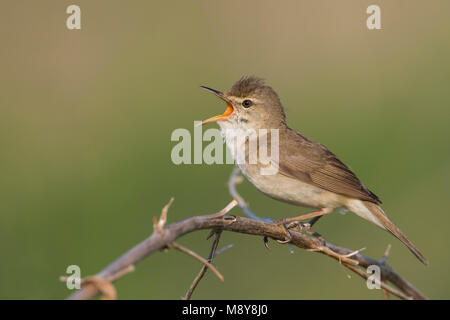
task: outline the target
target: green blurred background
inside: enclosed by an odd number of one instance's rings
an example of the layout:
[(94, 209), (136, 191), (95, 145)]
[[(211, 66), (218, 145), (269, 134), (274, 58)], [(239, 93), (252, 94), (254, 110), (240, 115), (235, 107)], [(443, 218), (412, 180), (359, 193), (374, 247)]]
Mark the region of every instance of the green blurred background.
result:
[[(355, 249), (366, 247), (365, 254), (380, 258), (389, 242), (393, 245), (389, 263), (430, 298), (450, 298), (449, 211), (445, 201), (449, 199), (448, 182), (450, 178), (450, 1), (189, 1), (3, 1), (0, 12), (0, 175), (0, 298), (61, 299), (71, 293), (58, 279), (70, 264), (80, 265), (83, 277), (95, 273), (152, 233), (152, 221), (172, 195), (176, 199), (169, 213), (169, 222), (200, 214), (213, 213), (230, 201), (226, 184), (232, 165), (174, 165), (170, 160), (172, 130), (180, 127), (193, 131), (193, 123), (224, 111), (224, 104), (198, 87), (204, 84), (224, 91), (243, 75), (260, 75), (278, 92), (286, 109), (288, 123), (303, 134), (328, 146), (357, 173), (361, 180), (383, 200), (385, 211), (430, 260), (430, 267), (423, 267), (400, 242), (387, 233), (351, 214), (328, 216), (315, 227), (331, 242)], [(291, 255), (286, 247), (273, 243), (267, 251), (260, 238), (225, 232), (220, 245), (235, 244), (215, 260), (226, 281), (222, 283), (209, 272), (192, 298), (206, 299), (382, 299), (380, 290), (368, 290), (363, 281), (329, 258), (295, 248)], [(157, 252), (136, 266), (136, 271), (116, 283), (119, 299), (177, 299), (184, 294), (201, 266), (193, 259), (176, 251)], [(276, 219), (309, 211), (268, 199), (246, 182), (238, 188), (256, 213)], [(206, 257), (211, 243), (205, 241), (207, 230), (185, 236), (178, 241)], [(66, 28), (66, 7), (72, 3), (81, 6), (82, 30), (72, 32)], [(366, 9), (371, 3), (381, 6), (382, 30), (369, 31), (366, 27)], [(231, 213), (242, 215), (238, 207)]]

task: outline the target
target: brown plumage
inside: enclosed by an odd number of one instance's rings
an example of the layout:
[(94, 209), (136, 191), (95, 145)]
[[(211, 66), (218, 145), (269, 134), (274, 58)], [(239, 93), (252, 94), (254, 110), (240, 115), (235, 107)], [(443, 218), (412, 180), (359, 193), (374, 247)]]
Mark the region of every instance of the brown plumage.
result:
[(245, 97), (253, 93), (257, 90), (260, 90), (264, 88), (264, 79), (250, 76), (244, 76), (233, 85), (231, 89), (227, 92), (228, 95), (236, 97)]
[[(228, 106), (227, 111), (223, 114), (204, 121), (203, 123), (218, 122), (230, 150), (245, 148), (246, 143), (237, 146), (228, 130), (244, 130), (277, 129), (279, 134), (278, 160), (276, 164), (277, 170), (274, 175), (263, 175), (260, 170), (265, 164), (237, 163), (242, 172), (255, 187), (265, 194), (275, 199), (296, 205), (320, 209), (317, 214), (326, 214), (338, 209), (348, 210), (388, 231), (402, 241), (421, 262), (428, 263), (416, 247), (407, 238), (388, 218), (380, 207), (381, 201), (376, 195), (363, 185), (356, 175), (326, 147), (305, 137), (287, 126), (284, 111), (278, 95), (271, 87), (265, 85), (262, 79), (254, 77), (243, 77), (233, 85), (231, 89), (225, 93), (204, 87), (226, 101)], [(271, 142), (271, 135), (268, 135), (269, 146)]]
[(279, 172), (284, 175), (295, 178), (333, 192), (354, 198), (370, 201), (381, 205), (380, 199), (362, 184), (355, 174), (330, 151), (323, 145), (308, 139), (299, 133), (289, 128), (287, 128), (280, 133), (280, 139), (292, 141), (288, 144), (284, 144), (284, 148), (280, 148)]

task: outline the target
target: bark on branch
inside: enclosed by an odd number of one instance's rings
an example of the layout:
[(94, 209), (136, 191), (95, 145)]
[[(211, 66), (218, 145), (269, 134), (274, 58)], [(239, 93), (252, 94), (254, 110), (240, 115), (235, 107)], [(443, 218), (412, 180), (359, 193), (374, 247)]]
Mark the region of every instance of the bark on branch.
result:
[[(207, 229), (235, 232), (281, 240), (285, 240), (285, 234), (280, 226), (263, 221), (241, 217), (225, 216), (238, 202), (234, 199), (227, 207), (215, 214), (191, 217), (165, 226), (165, 221), (167, 213), (168, 205), (164, 209), (161, 218), (155, 225), (155, 230), (151, 236), (121, 256), (95, 276), (96, 281), (87, 281), (83, 283), (82, 287), (69, 297), (69, 299), (91, 299), (102, 293), (97, 283), (103, 281), (114, 281), (124, 275), (126, 270), (151, 254), (162, 249), (170, 248), (175, 240), (190, 232)], [(356, 251), (341, 247), (328, 242), (324, 243), (317, 239), (305, 234), (291, 230), (292, 239), (291, 244), (306, 250), (323, 254), (338, 261), (365, 279), (368, 275), (364, 270), (371, 265), (378, 265), (381, 271), (382, 289), (403, 299), (426, 299), (414, 286), (404, 279), (390, 267), (386, 264), (385, 259), (377, 260), (361, 254)]]

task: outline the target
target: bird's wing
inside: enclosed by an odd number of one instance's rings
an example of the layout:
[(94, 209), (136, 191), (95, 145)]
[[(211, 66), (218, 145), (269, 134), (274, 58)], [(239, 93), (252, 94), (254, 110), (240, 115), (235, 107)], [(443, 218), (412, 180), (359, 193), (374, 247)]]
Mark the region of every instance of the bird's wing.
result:
[(280, 134), (279, 140), (288, 140), (290, 143), (283, 143), (283, 147), (279, 151), (279, 173), (283, 175), (303, 181), (322, 188), (326, 190), (354, 198), (369, 201), (377, 204), (381, 204), (380, 199), (363, 185), (353, 172), (330, 151), (324, 146), (308, 139), (295, 131), (289, 129)]

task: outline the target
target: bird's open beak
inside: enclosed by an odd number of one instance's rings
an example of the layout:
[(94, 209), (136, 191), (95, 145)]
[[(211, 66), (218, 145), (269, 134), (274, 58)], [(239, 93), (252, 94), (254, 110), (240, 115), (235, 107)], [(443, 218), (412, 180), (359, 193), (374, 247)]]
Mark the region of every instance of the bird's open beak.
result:
[(203, 86), (200, 87), (202, 88), (213, 93), (227, 103), (227, 107), (224, 113), (220, 115), (217, 115), (208, 119), (203, 121), (202, 125), (209, 123), (227, 119), (235, 110), (232, 103), (222, 92)]

